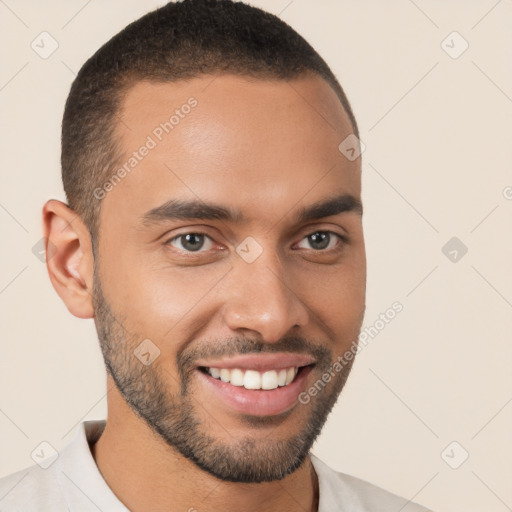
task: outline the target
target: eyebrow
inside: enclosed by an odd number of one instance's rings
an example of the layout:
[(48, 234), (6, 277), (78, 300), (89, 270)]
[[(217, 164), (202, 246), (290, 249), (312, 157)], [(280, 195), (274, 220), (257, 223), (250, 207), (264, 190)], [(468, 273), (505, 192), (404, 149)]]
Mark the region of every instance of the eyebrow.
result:
[[(247, 218), (240, 212), (221, 205), (195, 200), (188, 201), (177, 199), (172, 199), (148, 211), (142, 217), (142, 224), (146, 226), (172, 220), (220, 220), (238, 224), (247, 222)], [(350, 212), (362, 215), (363, 209), (361, 201), (351, 194), (343, 194), (338, 196), (317, 202), (300, 210), (296, 217), (296, 222), (299, 223)]]

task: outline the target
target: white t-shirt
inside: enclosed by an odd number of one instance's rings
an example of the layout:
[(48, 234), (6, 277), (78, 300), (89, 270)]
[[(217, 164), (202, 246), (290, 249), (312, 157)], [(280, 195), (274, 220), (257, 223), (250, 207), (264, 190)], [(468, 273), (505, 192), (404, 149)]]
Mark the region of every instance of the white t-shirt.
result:
[[(82, 422), (71, 442), (59, 453), (57, 459), (44, 470), (42, 466), (48, 466), (44, 458), (40, 463), (0, 479), (0, 512), (128, 512), (126, 508), (107, 485), (95, 463), (88, 444), (94, 442), (104, 429), (105, 420)], [(334, 471), (312, 454), (311, 459), (319, 480), (319, 505), (318, 512), (429, 512), (427, 509), (357, 478)], [(38, 453), (44, 457), (44, 449)]]

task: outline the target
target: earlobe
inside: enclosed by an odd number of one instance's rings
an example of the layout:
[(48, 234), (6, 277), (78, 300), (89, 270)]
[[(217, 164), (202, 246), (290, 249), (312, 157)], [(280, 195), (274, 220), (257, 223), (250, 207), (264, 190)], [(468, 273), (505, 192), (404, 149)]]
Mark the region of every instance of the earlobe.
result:
[(71, 313), (80, 318), (92, 318), (94, 314), (92, 298), (94, 262), (90, 234), (80, 217), (63, 202), (56, 200), (48, 200), (43, 207), (43, 226), (46, 242), (47, 264), (48, 273), (53, 286)]

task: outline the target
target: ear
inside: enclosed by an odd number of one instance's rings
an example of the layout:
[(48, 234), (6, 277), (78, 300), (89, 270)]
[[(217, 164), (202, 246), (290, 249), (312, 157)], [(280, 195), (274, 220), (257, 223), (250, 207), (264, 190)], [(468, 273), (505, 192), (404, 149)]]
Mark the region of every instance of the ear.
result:
[(80, 217), (63, 202), (56, 200), (48, 200), (43, 207), (43, 225), (46, 247), (46, 260), (47, 268), (52, 285), (71, 313), (76, 317), (85, 319), (94, 317), (94, 310), (92, 301), (94, 262), (90, 234)]

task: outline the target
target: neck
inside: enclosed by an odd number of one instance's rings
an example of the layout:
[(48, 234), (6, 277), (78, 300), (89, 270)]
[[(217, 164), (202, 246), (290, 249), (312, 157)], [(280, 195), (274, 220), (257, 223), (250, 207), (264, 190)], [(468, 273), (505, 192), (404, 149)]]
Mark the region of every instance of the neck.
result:
[(201, 469), (170, 446), (149, 428), (146, 423), (135, 415), (121, 397), (109, 397), (109, 418), (101, 437), (91, 448), (92, 455), (105, 481), (117, 497), (131, 512), (141, 512), (149, 510), (153, 512), (168, 511), (171, 504), (173, 510), (223, 512), (247, 511), (290, 512), (298, 510), (318, 512), (318, 481), (309, 456), (295, 472), (278, 481), (251, 484), (227, 482), (220, 480)]

